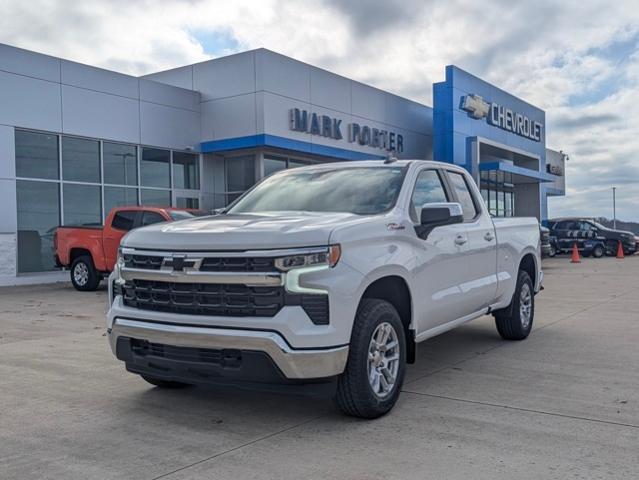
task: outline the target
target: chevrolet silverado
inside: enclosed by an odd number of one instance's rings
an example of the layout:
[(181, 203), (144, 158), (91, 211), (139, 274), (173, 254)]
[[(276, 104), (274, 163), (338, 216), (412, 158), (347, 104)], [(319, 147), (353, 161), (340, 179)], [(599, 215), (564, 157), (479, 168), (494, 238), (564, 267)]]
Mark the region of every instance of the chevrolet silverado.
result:
[(114, 272), (110, 276), (107, 328), (111, 349), (127, 370), (160, 387), (174, 388), (190, 384), (222, 383), (247, 385), (333, 382), (335, 403), (346, 414), (366, 418), (380, 417), (392, 408), (400, 393), (407, 363), (415, 362), (417, 344), (481, 316), (492, 313), (499, 335), (507, 340), (523, 340), (530, 334), (534, 319), (535, 295), (542, 286), (539, 222), (534, 218), (492, 219), (471, 176), (461, 167), (437, 162), (388, 160), (321, 164), (279, 172), (262, 180), (219, 215), (150, 226), (132, 231), (123, 238)]

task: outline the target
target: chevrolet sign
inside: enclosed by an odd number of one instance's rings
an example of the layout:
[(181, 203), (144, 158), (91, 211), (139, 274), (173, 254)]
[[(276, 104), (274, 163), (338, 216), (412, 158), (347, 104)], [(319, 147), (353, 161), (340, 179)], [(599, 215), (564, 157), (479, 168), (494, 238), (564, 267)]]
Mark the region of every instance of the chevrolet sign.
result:
[(468, 112), (471, 117), (475, 119), (480, 119), (487, 118), (488, 123), (504, 130), (537, 142), (541, 142), (541, 134), (543, 126), (540, 122), (535, 121), (522, 114), (516, 112), (494, 102), (490, 103), (485, 101), (481, 96), (474, 94), (468, 94), (462, 98), (461, 109)]

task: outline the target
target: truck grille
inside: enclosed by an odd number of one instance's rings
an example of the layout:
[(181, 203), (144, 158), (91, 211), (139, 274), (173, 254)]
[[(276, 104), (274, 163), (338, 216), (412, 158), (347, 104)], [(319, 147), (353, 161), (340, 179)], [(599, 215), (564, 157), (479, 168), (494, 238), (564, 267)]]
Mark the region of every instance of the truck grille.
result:
[(180, 283), (149, 280), (131, 280), (122, 287), (122, 292), (124, 305), (138, 309), (190, 315), (223, 316), (244, 316), (273, 317), (285, 306), (301, 306), (315, 325), (325, 325), (329, 324), (329, 309), (328, 296), (321, 294), (292, 294), (287, 292), (283, 286), (272, 287), (264, 286), (250, 286), (231, 284), (212, 284)]
[[(209, 272), (271, 272), (276, 271), (274, 258), (262, 257), (204, 257), (198, 271)], [(165, 257), (160, 255), (123, 254), (125, 267), (132, 268), (150, 270), (160, 270), (163, 264)], [(170, 254), (167, 254), (167, 258), (170, 258)]]
[(189, 362), (207, 363), (227, 367), (240, 367), (242, 358), (240, 350), (232, 349), (212, 349), (189, 347), (182, 347), (150, 342), (145, 340), (131, 339), (131, 348), (136, 355), (145, 356), (151, 356), (171, 360)]
[(163, 257), (159, 256), (150, 255), (124, 254), (123, 257), (126, 268), (132, 268), (154, 270), (160, 270), (163, 261)]
[(199, 271), (214, 272), (220, 271), (227, 272), (269, 272), (276, 271), (274, 263), (275, 258), (261, 257), (251, 257), (247, 258), (235, 257), (204, 257)]
[(250, 287), (243, 285), (179, 283), (143, 280), (134, 280), (124, 285), (124, 301), (125, 305), (141, 309), (184, 314), (218, 316), (257, 316), (272, 317), (284, 306), (284, 289), (280, 287)]

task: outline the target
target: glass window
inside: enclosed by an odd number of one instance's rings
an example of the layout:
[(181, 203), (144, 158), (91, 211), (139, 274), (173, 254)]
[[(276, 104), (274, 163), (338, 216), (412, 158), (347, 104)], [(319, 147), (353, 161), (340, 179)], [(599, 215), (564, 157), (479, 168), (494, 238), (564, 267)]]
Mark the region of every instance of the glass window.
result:
[(288, 168), (294, 168), (306, 166), (309, 164), (299, 161), (293, 160), (289, 160), (289, 163)]
[(181, 197), (177, 197), (176, 200), (176, 207), (180, 208), (193, 209), (198, 209), (199, 207), (199, 199), (195, 198)]
[(489, 210), (491, 215), (496, 216), (497, 214), (497, 191), (493, 189), (489, 191)]
[(54, 135), (17, 130), (15, 132), (15, 150), (16, 172), (16, 177), (25, 177), (45, 179), (59, 179), (59, 165), (58, 136)]
[(141, 176), (141, 184), (145, 186), (170, 188), (170, 151), (166, 150), (151, 148), (143, 148), (140, 168)]
[(62, 155), (63, 179), (68, 180), (99, 183), (101, 178), (100, 171), (100, 162), (99, 141), (68, 137), (62, 137)]
[(513, 192), (507, 191), (505, 193), (505, 216), (508, 217), (512, 217), (513, 215), (513, 207), (512, 203), (513, 197)]
[(134, 227), (135, 221), (137, 215), (137, 211), (119, 211), (115, 215), (111, 224), (112, 228), (124, 231), (129, 231)]
[(153, 224), (165, 222), (167, 221), (163, 216), (158, 213), (145, 211), (144, 213), (143, 211), (142, 222), (142, 226), (152, 225)]
[(489, 198), (488, 197), (489, 193), (488, 189), (484, 188), (482, 188), (481, 191), (482, 198), (486, 205), (487, 207), (488, 205)]
[(53, 236), (55, 229), (60, 223), (59, 192), (59, 183), (18, 180), (16, 184), (17, 196), (17, 240), (18, 254), (17, 265), (19, 273), (47, 271), (55, 269), (53, 245)]
[(63, 201), (64, 225), (73, 225), (98, 226), (102, 224), (101, 218), (101, 195), (99, 186), (72, 184), (65, 183), (63, 186)]
[(278, 171), (286, 169), (287, 164), (286, 162), (286, 158), (270, 157), (264, 157), (264, 177), (268, 176)]
[(567, 230), (578, 230), (579, 226), (578, 222), (576, 221), (567, 221), (569, 222), (565, 222), (564, 228)]
[(503, 191), (498, 191), (497, 194), (497, 210), (498, 216), (504, 216), (505, 214), (505, 199), (504, 201), (505, 192)]
[(455, 191), (458, 200), (462, 206), (464, 220), (467, 221), (473, 219), (477, 214), (477, 210), (473, 198), (463, 174), (449, 171), (448, 173), (452, 186)]
[(425, 170), (419, 173), (414, 189), (411, 200), (410, 211), (410, 215), (413, 221), (417, 222), (420, 220), (421, 210), (424, 204), (442, 202), (447, 202), (447, 197), (439, 175), (436, 170)]
[(180, 152), (173, 152), (173, 183), (174, 188), (187, 189), (200, 189), (199, 168), (199, 157), (197, 154), (193, 154)]
[(332, 169), (322, 167), (281, 172), (266, 179), (250, 191), (229, 210), (230, 214), (241, 213), (277, 211), (343, 212), (365, 215), (379, 214), (388, 210), (394, 206), (403, 182), (406, 169), (399, 167), (389, 167), (381, 168), (359, 167)]
[(154, 206), (171, 206), (171, 195), (169, 190), (141, 189), (141, 205)]
[(137, 185), (137, 146), (105, 142), (104, 141), (103, 146), (104, 178), (104, 183), (123, 185)]
[(228, 157), (225, 158), (225, 163), (227, 190), (229, 192), (243, 192), (255, 184), (255, 174), (254, 155), (244, 155), (246, 156)]
[(117, 187), (105, 186), (104, 189), (104, 210), (105, 218), (108, 215), (112, 208), (120, 206), (138, 206), (137, 192), (136, 188)]

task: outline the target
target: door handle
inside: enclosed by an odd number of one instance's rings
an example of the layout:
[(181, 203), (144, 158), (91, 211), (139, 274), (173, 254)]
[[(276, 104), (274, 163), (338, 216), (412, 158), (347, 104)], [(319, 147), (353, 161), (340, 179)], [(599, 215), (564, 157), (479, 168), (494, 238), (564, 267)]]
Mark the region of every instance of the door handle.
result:
[(457, 235), (455, 239), (455, 244), (460, 246), (465, 244), (467, 242), (467, 238), (464, 236), (460, 234), (461, 235)]
[(488, 232), (484, 235), (484, 239), (487, 241), (491, 241), (495, 238), (494, 237), (492, 233), (493, 232)]

